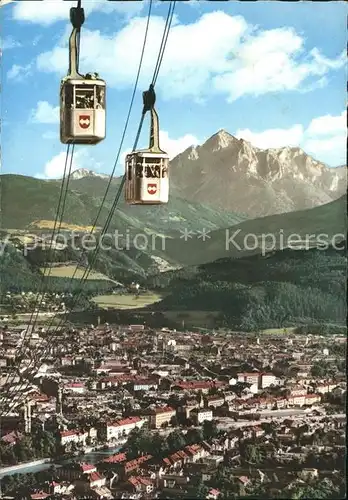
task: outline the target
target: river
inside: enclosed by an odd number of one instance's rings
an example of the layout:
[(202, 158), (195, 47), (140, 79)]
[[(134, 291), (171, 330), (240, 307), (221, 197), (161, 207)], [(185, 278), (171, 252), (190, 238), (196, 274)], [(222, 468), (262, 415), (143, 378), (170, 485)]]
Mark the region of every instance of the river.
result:
[[(61, 467), (61, 464), (57, 464), (53, 462), (37, 463), (39, 461), (35, 461), (31, 465), (25, 466), (25, 464), (21, 464), (20, 468), (14, 470), (2, 472), (0, 468), (0, 479), (8, 475), (20, 474), (35, 473), (48, 469), (53, 465), (57, 467)], [(75, 460), (82, 461), (88, 463), (95, 464), (104, 458), (108, 456), (118, 452), (123, 446), (118, 446), (118, 447), (95, 451), (78, 456), (63, 463), (67, 464)]]

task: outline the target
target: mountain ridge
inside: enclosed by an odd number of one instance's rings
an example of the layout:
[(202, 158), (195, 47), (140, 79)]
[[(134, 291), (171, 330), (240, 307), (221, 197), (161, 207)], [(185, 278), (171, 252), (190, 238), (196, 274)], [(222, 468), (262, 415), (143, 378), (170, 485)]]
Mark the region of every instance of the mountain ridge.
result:
[(212, 328), (221, 326), (255, 332), (259, 329), (293, 327), (310, 327), (311, 332), (318, 328), (321, 333), (337, 332), (346, 333), (346, 240), (343, 246), (339, 251), (331, 247), (323, 251), (316, 248), (308, 250), (278, 250), (265, 256), (257, 255), (245, 256), (240, 259), (226, 258), (196, 266), (190, 266), (175, 272), (170, 271), (152, 279), (154, 286), (167, 292), (161, 302), (153, 305), (152, 309), (176, 319), (179, 326), (182, 319), (197, 326), (197, 312), (213, 321)]
[[(119, 204), (119, 210), (131, 219), (144, 213), (153, 217), (155, 222), (156, 215), (167, 211), (169, 217), (173, 209), (178, 220), (182, 218), (175, 206), (180, 205), (180, 210), (186, 212), (185, 202), (191, 215), (201, 210), (208, 215), (201, 218), (205, 220), (214, 211), (215, 228), (231, 225), (226, 213), (236, 214), (245, 218), (257, 218), (272, 215), (299, 211), (324, 205), (341, 197), (346, 191), (346, 167), (329, 167), (306, 154), (300, 147), (287, 147), (262, 150), (253, 146), (250, 142), (234, 137), (223, 128), (209, 138), (201, 145), (191, 146), (171, 160), (171, 185), (170, 200), (168, 206), (147, 208), (126, 206), (122, 197)], [(2, 224), (6, 227), (19, 221), (16, 228), (22, 228), (39, 219), (54, 219), (60, 184), (58, 180), (45, 180), (13, 174), (1, 174)], [(71, 175), (66, 216), (79, 219), (65, 222), (90, 225), (97, 208), (104, 196), (108, 182), (109, 175), (86, 169), (77, 169)], [(107, 217), (107, 213), (112, 204), (115, 192), (120, 184), (122, 177), (113, 177), (102, 215), (103, 221)], [(19, 189), (23, 198), (17, 207), (13, 205), (13, 197), (18, 198)], [(220, 212), (223, 220), (219, 223), (217, 219)], [(184, 216), (186, 224), (190, 217)], [(48, 208), (46, 198), (51, 202)]]
[[(185, 266), (199, 265), (225, 258), (232, 258), (236, 259), (286, 248), (299, 248), (306, 246), (311, 248), (337, 237), (337, 243), (344, 238), (347, 231), (347, 216), (345, 211), (347, 203), (347, 194), (327, 204), (304, 210), (244, 220), (230, 227), (207, 232), (204, 239), (201, 234), (199, 238), (191, 237), (184, 244), (182, 239), (171, 239), (166, 247), (166, 252), (169, 259), (177, 255), (181, 255), (181, 263)], [(291, 238), (297, 235), (298, 243), (291, 242)], [(248, 237), (254, 246), (248, 243)], [(273, 245), (272, 249), (267, 247)]]
[(250, 142), (236, 138), (223, 129), (212, 136), (199, 146), (192, 146), (171, 160), (171, 176), (174, 187), (186, 198), (195, 201), (202, 201), (215, 207), (224, 207), (229, 210), (233, 209), (252, 217), (257, 217), (300, 210), (328, 203), (340, 197), (346, 190), (346, 167), (330, 167), (308, 155), (300, 147), (290, 147), (262, 149), (253, 146)]
[[(200, 203), (189, 202), (174, 194), (166, 205), (150, 207), (134, 206), (127, 206), (122, 197), (110, 225), (110, 230), (117, 229), (121, 231), (125, 229), (159, 233), (163, 232), (170, 237), (172, 232), (177, 232), (185, 225), (193, 229), (196, 225), (198, 229), (206, 225), (211, 228), (227, 227), (247, 218), (242, 214), (235, 214), (226, 210), (207, 207)], [(1, 178), (1, 207), (2, 215), (1, 224), (3, 229), (29, 229), (32, 223), (41, 220), (54, 221), (58, 204), (61, 181), (55, 180), (46, 181), (32, 177), (9, 174), (2, 174)], [(93, 225), (106, 189), (107, 181), (99, 177), (83, 177), (78, 179), (71, 179), (66, 200), (63, 222), (83, 226)], [(116, 178), (112, 182), (98, 221), (97, 225), (102, 226), (107, 218), (115, 196), (120, 180)]]
[[(345, 304), (346, 245), (345, 240), (347, 222), (345, 214), (346, 200), (345, 196), (340, 199), (326, 205), (296, 213), (280, 214), (253, 220), (247, 220), (228, 229), (234, 231), (240, 230), (240, 237), (234, 240), (243, 246), (241, 241), (247, 234), (276, 233), (282, 228), (285, 238), (295, 233), (305, 240), (307, 234), (328, 233), (329, 239), (339, 232), (343, 241), (336, 241), (336, 250), (321, 248), (316, 239), (307, 251), (301, 244), (297, 250), (291, 244), (289, 248), (267, 248), (263, 255), (261, 245), (249, 251), (239, 250), (232, 245), (230, 249), (224, 250), (226, 229), (214, 230), (206, 241), (194, 235), (186, 241), (176, 233), (176, 237), (167, 239), (165, 248), (146, 249), (142, 251), (133, 247), (120, 249), (100, 250), (92, 270), (106, 275), (110, 280), (97, 281), (92, 279), (83, 287), (88, 296), (111, 293), (114, 286), (110, 279), (127, 285), (136, 280), (142, 287), (164, 292), (164, 301), (146, 311), (151, 315), (151, 310), (176, 312), (191, 310), (218, 311), (225, 324), (252, 329), (281, 326), (285, 309), (294, 311), (290, 323), (297, 324), (309, 322), (318, 315), (319, 322), (342, 322)], [(48, 255), (38, 247), (26, 254), (22, 250), (21, 240), (23, 233), (11, 234), (10, 245), (6, 244), (4, 253), (0, 255), (1, 292), (14, 289), (34, 291), (39, 284), (40, 269), (46, 261)], [(79, 262), (81, 266), (86, 266), (94, 252), (75, 249), (76, 245), (55, 251), (48, 261), (61, 264), (60, 277), (50, 279), (49, 287), (57, 292), (68, 291), (78, 286), (78, 281), (72, 285), (67, 272)]]
[[(99, 173), (89, 169), (84, 168), (80, 168), (73, 171), (70, 176), (71, 179), (77, 180), (81, 179), (85, 177), (97, 177), (105, 179), (109, 179), (109, 175), (103, 173)], [(55, 179), (58, 180), (60, 179)]]
[[(201, 144), (199, 145), (191, 145), (174, 157), (172, 160), (187, 152), (193, 152), (200, 148), (209, 145), (214, 145), (213, 152), (229, 147), (231, 145), (238, 145), (253, 149), (258, 152), (267, 152), (275, 154), (281, 154), (286, 151), (295, 153), (298, 155), (305, 155), (312, 159), (313, 163), (315, 166), (327, 168), (333, 171), (336, 169), (342, 169), (346, 168), (346, 165), (328, 166), (326, 163), (316, 159), (312, 156), (308, 154), (299, 146), (284, 146), (277, 148), (262, 148), (255, 146), (248, 140), (241, 138), (237, 138), (224, 129), (220, 129)], [(83, 168), (78, 168), (71, 173), (71, 179), (80, 179), (88, 176), (92, 177), (109, 178), (109, 174), (97, 172), (91, 169)], [(114, 179), (122, 178), (122, 175), (114, 177)], [(62, 178), (51, 179), (54, 180), (59, 180)]]

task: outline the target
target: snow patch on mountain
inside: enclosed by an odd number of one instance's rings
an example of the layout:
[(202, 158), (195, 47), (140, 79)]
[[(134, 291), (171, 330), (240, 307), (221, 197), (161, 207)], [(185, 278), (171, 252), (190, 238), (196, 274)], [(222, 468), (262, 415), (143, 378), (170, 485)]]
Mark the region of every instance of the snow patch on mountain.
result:
[(81, 168), (76, 170), (71, 174), (71, 178), (75, 180), (78, 180), (87, 177), (94, 177), (105, 178), (105, 179), (109, 178), (109, 176), (105, 174), (98, 173), (87, 169)]

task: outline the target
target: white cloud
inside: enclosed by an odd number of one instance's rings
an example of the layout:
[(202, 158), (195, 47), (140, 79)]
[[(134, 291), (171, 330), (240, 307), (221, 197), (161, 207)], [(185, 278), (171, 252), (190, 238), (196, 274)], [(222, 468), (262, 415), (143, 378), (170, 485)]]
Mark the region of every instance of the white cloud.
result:
[(307, 134), (312, 135), (324, 135), (340, 133), (347, 128), (347, 115), (346, 110), (338, 116), (326, 115), (312, 120), (307, 130)]
[[(222, 12), (215, 12), (202, 16), (197, 22), (190, 25), (180, 25), (177, 20), (173, 20), (173, 27), (169, 35), (158, 82), (158, 87), (165, 83), (165, 96), (175, 97), (185, 95), (197, 98), (203, 89), (207, 90), (212, 73), (218, 72), (226, 68), (225, 52), (235, 45), (248, 26), (242, 17), (231, 17)], [(110, 86), (124, 88), (133, 85), (139, 62), (147, 18), (134, 18), (115, 35), (104, 35), (99, 31), (90, 31), (84, 30), (81, 40), (80, 66), (87, 71), (96, 70), (105, 78)], [(147, 86), (152, 77), (165, 23), (164, 17), (152, 16), (150, 24), (150, 28), (143, 62), (139, 88)], [(66, 39), (64, 45), (59, 45), (49, 52), (41, 54), (37, 60), (38, 69), (49, 72), (54, 71), (62, 75), (66, 70), (68, 56)], [(207, 37), (207, 32), (212, 35)]]
[(337, 166), (346, 162), (347, 119), (347, 114), (346, 111), (337, 116), (327, 115), (315, 118), (310, 123), (305, 130), (302, 125), (297, 124), (287, 129), (270, 129), (259, 132), (253, 132), (249, 129), (239, 130), (235, 134), (237, 138), (242, 138), (252, 143), (253, 145), (262, 149), (274, 148), (278, 148), (286, 146), (294, 147), (299, 146), (307, 153), (313, 155), (316, 159), (333, 166)]
[[(340, 134), (332, 137), (323, 138), (317, 139), (312, 139), (306, 140), (303, 147), (307, 153), (314, 155), (318, 159), (327, 159), (326, 161), (330, 164), (336, 165), (344, 163), (346, 160), (346, 134)], [(331, 158), (338, 158), (333, 163)]]
[(168, 132), (164, 131), (160, 131), (160, 147), (169, 155), (170, 159), (174, 158), (176, 156), (180, 153), (184, 151), (191, 146), (200, 144), (202, 142), (196, 137), (190, 134), (187, 134), (182, 137), (175, 139), (170, 138)]
[(59, 116), (60, 108), (59, 106), (55, 107), (51, 106), (47, 101), (39, 101), (36, 108), (31, 112), (31, 116), (30, 120), (37, 123), (48, 124), (54, 124), (59, 123)]
[(4, 50), (12, 49), (21, 47), (23, 45), (18, 41), (16, 40), (12, 37), (6, 37), (1, 43), (1, 49)]
[[(191, 146), (200, 144), (203, 142), (196, 137), (190, 134), (187, 134), (177, 139), (170, 138), (167, 131), (160, 131), (159, 136), (160, 148), (168, 154), (170, 159), (174, 158), (176, 156), (180, 153), (184, 151)], [(120, 163), (124, 166), (126, 155), (131, 152), (131, 149), (126, 149), (120, 156)]]
[[(157, 86), (163, 93), (163, 98), (188, 97), (198, 100), (217, 92), (224, 94), (230, 102), (244, 95), (256, 96), (268, 93), (293, 90), (306, 91), (327, 84), (326, 74), (344, 66), (346, 57), (342, 54), (335, 59), (325, 58), (316, 47), (306, 53), (304, 39), (291, 28), (282, 28), (263, 31), (250, 25), (240, 16), (232, 16), (220, 11), (203, 14), (197, 21), (184, 25), (175, 17), (169, 36)], [(81, 40), (81, 70), (98, 71), (107, 81), (110, 86), (125, 88), (133, 84), (138, 65), (145, 29), (146, 17), (133, 19), (117, 33), (110, 35), (84, 29)], [(139, 87), (145, 87), (151, 79), (160, 44), (165, 21), (162, 17), (152, 16)], [(37, 60), (38, 70), (65, 74), (68, 57), (67, 38), (49, 52), (41, 54)]]
[[(71, 7), (77, 5), (63, 0), (44, 0), (40, 2), (31, 1), (17, 2), (13, 8), (13, 19), (17, 21), (21, 21), (48, 26), (58, 21), (69, 20), (69, 11)], [(116, 12), (128, 18), (141, 12), (144, 6), (142, 2), (110, 2), (103, 0), (89, 0), (83, 4), (86, 17), (92, 12), (99, 11), (106, 13)]]
[(13, 80), (18, 82), (23, 80), (31, 74), (32, 66), (32, 64), (25, 65), (23, 66), (15, 64), (11, 67), (11, 68), (7, 73), (7, 77), (9, 80)]
[(11, 3), (15, 0), (1, 0), (0, 7), (2, 7), (7, 4)]
[(58, 135), (59, 137), (59, 132), (49, 131), (47, 131), (43, 133), (42, 138), (46, 140), (50, 140), (57, 139)]
[[(227, 93), (230, 102), (244, 95), (251, 95), (258, 96), (270, 92), (297, 90), (312, 90), (323, 85), (327, 82), (323, 76), (332, 70), (342, 67), (345, 63), (345, 59), (342, 54), (336, 59), (331, 60), (322, 56), (316, 48), (306, 54), (304, 50), (304, 40), (291, 28), (280, 28), (254, 34), (242, 44), (235, 54), (235, 58), (231, 63), (230, 70), (214, 78), (215, 87)], [(317, 77), (321, 77), (318, 82)]]
[[(66, 152), (62, 151), (51, 159), (45, 165), (42, 173), (38, 173), (36, 177), (44, 179), (58, 179), (63, 177), (65, 165), (66, 156)], [(82, 168), (90, 170), (98, 170), (101, 168), (101, 164), (95, 161), (95, 160), (86, 149), (81, 149), (74, 152), (71, 171), (72, 172), (78, 169)], [(67, 169), (69, 168), (70, 162), (70, 155), (67, 164)]]
[(305, 134), (303, 148), (308, 152), (319, 158), (322, 158), (329, 163), (335, 165), (344, 164), (346, 161), (347, 125), (347, 112), (343, 111), (340, 115), (336, 116), (328, 115), (323, 116), (313, 119), (307, 129)]
[(238, 139), (242, 138), (249, 142), (253, 145), (261, 149), (276, 148), (287, 146), (293, 147), (299, 145), (303, 136), (303, 126), (298, 124), (288, 129), (269, 129), (259, 133), (255, 133), (248, 129), (238, 130), (235, 135)]

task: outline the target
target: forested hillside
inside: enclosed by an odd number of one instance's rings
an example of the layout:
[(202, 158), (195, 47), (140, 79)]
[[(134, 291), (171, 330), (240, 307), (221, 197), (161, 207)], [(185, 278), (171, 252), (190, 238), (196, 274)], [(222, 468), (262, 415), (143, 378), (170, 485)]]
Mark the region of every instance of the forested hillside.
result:
[(346, 265), (345, 244), (340, 251), (330, 248), (326, 250), (315, 249), (306, 251), (286, 250), (276, 252), (265, 257), (255, 256), (236, 260), (224, 259), (202, 266), (185, 268), (179, 271), (166, 273), (151, 279), (153, 286), (167, 290), (169, 294), (158, 306), (163, 310), (190, 310), (221, 311), (221, 323), (247, 330), (315, 323), (326, 323), (345, 324), (346, 314)]
[[(246, 216), (205, 205), (199, 202), (191, 202), (182, 198), (176, 193), (171, 196), (168, 205), (147, 207), (126, 205), (122, 196), (114, 216), (111, 220), (109, 230), (162, 234), (169, 236), (177, 236), (178, 231), (184, 227), (194, 230), (204, 227), (213, 230), (231, 226), (245, 220)], [(34, 222), (36, 228), (46, 227), (39, 222), (46, 221), (54, 222), (59, 199), (61, 182), (56, 180), (47, 181), (19, 175), (0, 175), (1, 192), (2, 228), (7, 229), (31, 229)], [(115, 195), (120, 183), (120, 177), (113, 180), (104, 204), (102, 204), (109, 179), (94, 177), (86, 177), (78, 180), (71, 179), (65, 205), (64, 217), (63, 222), (86, 227), (93, 225), (101, 205), (103, 206), (96, 226), (103, 227), (113, 203)]]

